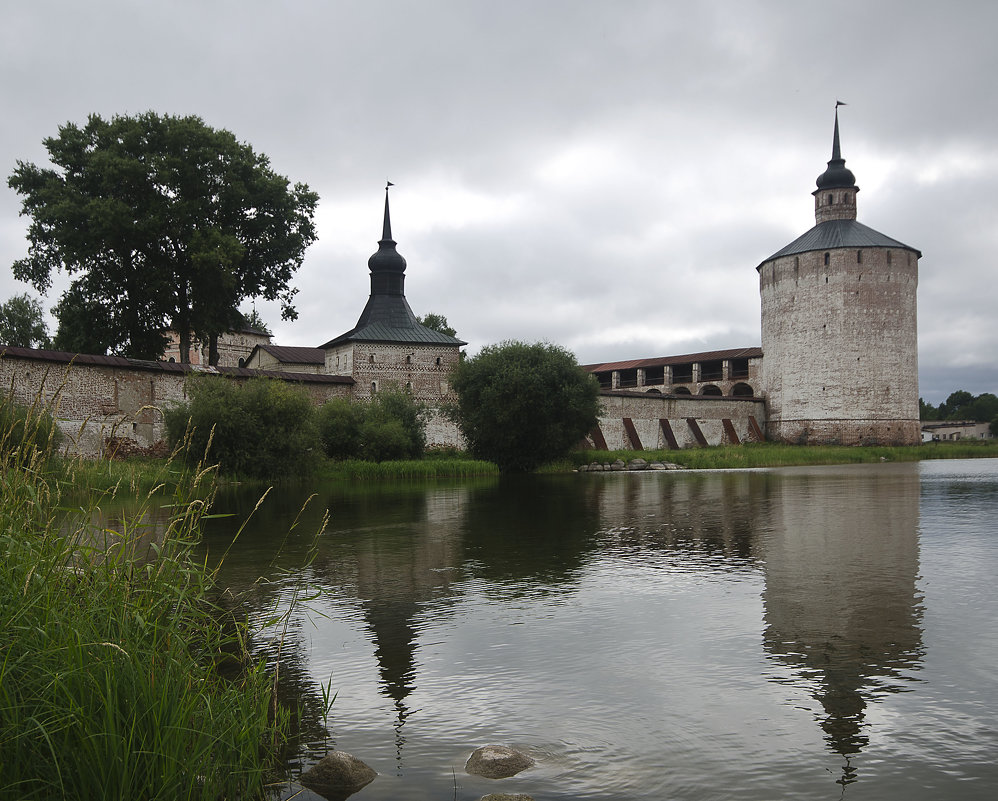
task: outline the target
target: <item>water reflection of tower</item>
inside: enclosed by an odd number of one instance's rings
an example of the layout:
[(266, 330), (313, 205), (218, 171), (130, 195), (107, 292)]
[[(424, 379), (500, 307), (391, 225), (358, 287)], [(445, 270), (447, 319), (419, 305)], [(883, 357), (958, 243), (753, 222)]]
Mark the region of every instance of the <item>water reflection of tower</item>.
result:
[(458, 531), (468, 491), (465, 487), (419, 490), (418, 498), (423, 507), (421, 514), (415, 515), (410, 506), (405, 518), (419, 522), (393, 528), (377, 526), (358, 539), (356, 547), (356, 595), (371, 633), (382, 684), (381, 691), (393, 700), (397, 711), (396, 730), (397, 757), (400, 761), (405, 740), (402, 729), (410, 712), (406, 700), (415, 688), (419, 619), (437, 599), (441, 603), (450, 596), (449, 585), (454, 575), (453, 570), (460, 562), (460, 543)]
[(849, 760), (869, 742), (864, 730), (867, 705), (883, 694), (904, 691), (903, 671), (917, 667), (921, 652), (920, 608), (916, 588), (918, 561), (919, 476), (917, 464), (816, 469), (775, 474), (770, 496), (772, 531), (762, 542), (766, 582), (764, 593), (765, 620), (764, 645), (771, 656), (794, 670), (788, 683), (806, 687), (822, 708), (818, 719), (829, 747), (846, 760), (841, 784), (854, 780)]

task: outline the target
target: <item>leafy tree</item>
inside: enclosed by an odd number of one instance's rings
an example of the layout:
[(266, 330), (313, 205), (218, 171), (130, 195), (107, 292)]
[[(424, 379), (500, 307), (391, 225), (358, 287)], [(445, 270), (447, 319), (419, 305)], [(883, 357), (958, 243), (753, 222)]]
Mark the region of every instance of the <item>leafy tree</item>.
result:
[(998, 397), (991, 393), (982, 393), (975, 398), (972, 402), (963, 408), (968, 418), (980, 422), (989, 422), (998, 416)]
[(320, 437), (324, 451), (328, 457), (339, 460), (359, 457), (361, 446), (361, 427), (363, 423), (364, 406), (344, 398), (334, 398), (318, 408), (317, 417)]
[(450, 326), (445, 316), (431, 312), (422, 317), (416, 317), (419, 323), (427, 328), (452, 337), (456, 337), (456, 330)]
[[(116, 341), (115, 322), (107, 305), (88, 300), (78, 284), (73, 284), (62, 296), (52, 311), (58, 321), (58, 327), (53, 342), (53, 346), (56, 350), (78, 353), (106, 355)], [(153, 346), (156, 341), (151, 339)]]
[(272, 331), (262, 318), (255, 307), (247, 314), (242, 314), (242, 322), (244, 326), (253, 328), (272, 336)]
[(940, 404), (938, 408), (939, 419), (946, 420), (950, 420), (961, 419), (961, 410), (966, 406), (973, 402), (974, 396), (969, 392), (963, 390), (959, 390), (950, 394), (946, 401)]
[(0, 343), (17, 347), (34, 348), (43, 348), (48, 346), (49, 342), (47, 326), (44, 319), (44, 311), (40, 301), (25, 293), (10, 298), (0, 306)]
[(919, 419), (922, 421), (933, 421), (938, 419), (939, 412), (937, 408), (931, 404), (924, 401), (920, 396), (919, 401)]
[(478, 355), (459, 364), (452, 375), (453, 386), (459, 398), (453, 414), (474, 455), (495, 462), (503, 472), (530, 471), (544, 463), (565, 455), (596, 425), (599, 408), (598, 383), (592, 375), (582, 370), (572, 354), (560, 346), (544, 343), (528, 344), (514, 340), (483, 348)]
[(316, 466), (318, 433), (312, 402), (305, 392), (284, 382), (260, 378), (241, 383), (217, 376), (203, 375), (190, 378), (187, 388), (188, 402), (169, 408), (164, 416), (171, 448), (188, 439), (184, 454), (189, 463), (195, 464), (207, 456), (208, 462), (217, 463), (223, 472), (269, 479), (310, 474)]
[(378, 393), (367, 402), (354, 402), (344, 399), (333, 399), (318, 409), (318, 423), (320, 436), (326, 455), (334, 459), (361, 458), (372, 461), (422, 458), (425, 448), (425, 406), (414, 399), (410, 393), (399, 390), (388, 389)]
[(281, 301), (283, 319), (296, 319), (290, 282), (315, 236), (313, 217), (318, 197), (303, 184), (293, 185), (271, 169), (268, 159), (227, 131), (211, 129), (199, 117), (162, 116), (149, 112), (135, 117), (117, 116), (108, 121), (92, 114), (83, 128), (69, 122), (44, 142), (54, 169), (20, 162), (7, 183), (22, 196), (22, 213), (30, 218), (28, 256), (14, 263), (14, 275), (43, 292), (50, 288), (52, 271), (64, 270), (74, 277), (71, 292), (73, 311), (105, 307), (109, 322), (102, 336), (111, 351), (143, 358), (159, 358), (164, 347), (163, 329), (172, 328), (181, 337), (181, 362), (189, 361), (192, 332), (215, 350), (218, 335), (242, 323), (237, 305), (248, 296)]
[(375, 394), (367, 404), (364, 422), (361, 431), (364, 457), (374, 461), (382, 461), (390, 459), (420, 459), (425, 449), (425, 406), (414, 399), (410, 393), (396, 389), (388, 389)]

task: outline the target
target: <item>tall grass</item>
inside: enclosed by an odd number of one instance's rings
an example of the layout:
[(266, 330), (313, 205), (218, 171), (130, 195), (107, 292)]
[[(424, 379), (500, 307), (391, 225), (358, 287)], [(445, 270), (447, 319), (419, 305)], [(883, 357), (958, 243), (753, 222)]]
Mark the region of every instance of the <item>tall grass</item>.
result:
[(263, 667), (246, 665), (226, 678), (226, 664), (243, 664), (246, 630), (212, 600), (212, 573), (192, 555), (212, 494), (212, 475), (204, 469), (185, 472), (165, 505), (152, 492), (137, 496), (139, 510), (114, 528), (95, 524), (98, 502), (130, 490), (120, 482), (97, 493), (75, 484), (69, 510), (65, 467), (53, 472), (45, 452), (17, 447), (0, 452), (0, 799), (116, 799), (237, 798), (259, 794), (266, 767), (264, 747), (282, 739), (286, 719), (272, 712), (272, 684)]

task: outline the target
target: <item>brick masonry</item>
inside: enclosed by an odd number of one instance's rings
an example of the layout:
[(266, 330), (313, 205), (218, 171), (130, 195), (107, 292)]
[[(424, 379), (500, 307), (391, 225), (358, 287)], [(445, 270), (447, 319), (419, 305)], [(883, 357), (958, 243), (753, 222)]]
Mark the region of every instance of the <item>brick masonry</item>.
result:
[(759, 268), (762, 311), (762, 382), (768, 401), (767, 438), (791, 442), (859, 444), (869, 442), (888, 444), (917, 444), (920, 440), (918, 394), (916, 301), (918, 254), (910, 249), (870, 247), (826, 251), (814, 251), (767, 261)]

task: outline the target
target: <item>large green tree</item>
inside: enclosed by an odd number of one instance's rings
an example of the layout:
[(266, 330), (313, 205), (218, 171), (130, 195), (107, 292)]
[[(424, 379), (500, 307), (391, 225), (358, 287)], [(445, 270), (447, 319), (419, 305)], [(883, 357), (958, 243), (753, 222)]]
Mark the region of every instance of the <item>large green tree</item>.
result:
[(22, 196), (22, 214), (30, 217), (28, 256), (14, 264), (14, 274), (44, 293), (51, 285), (52, 273), (62, 270), (73, 276), (67, 311), (105, 308), (108, 319), (103, 334), (111, 351), (143, 358), (159, 358), (164, 350), (164, 329), (173, 328), (181, 338), (181, 361), (188, 361), (192, 334), (214, 345), (219, 334), (240, 325), (239, 303), (250, 296), (281, 301), (283, 319), (296, 319), (291, 281), (315, 235), (313, 217), (318, 198), (306, 185), (290, 183), (271, 169), (269, 160), (225, 130), (214, 130), (196, 116), (177, 117), (149, 112), (138, 116), (117, 116), (108, 121), (93, 114), (82, 127), (69, 122), (44, 143), (54, 168), (20, 162), (7, 183)]
[(566, 454), (596, 425), (599, 408), (599, 390), (597, 380), (579, 366), (573, 354), (559, 346), (546, 343), (528, 344), (514, 340), (483, 348), (477, 356), (460, 362), (452, 375), (453, 386), (458, 396), (455, 417), (472, 453), (497, 464), (502, 472), (525, 472)]
[(29, 348), (46, 347), (48, 343), (48, 332), (44, 317), (44, 311), (40, 301), (25, 293), (10, 298), (0, 306), (0, 344)]

